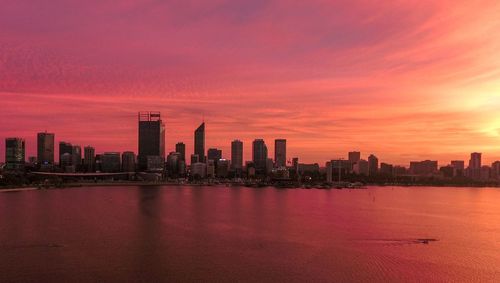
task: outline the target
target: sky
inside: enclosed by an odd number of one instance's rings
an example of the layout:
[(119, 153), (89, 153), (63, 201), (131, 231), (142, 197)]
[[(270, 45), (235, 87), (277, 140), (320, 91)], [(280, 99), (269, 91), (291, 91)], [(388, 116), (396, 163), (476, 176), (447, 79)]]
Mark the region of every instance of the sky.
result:
[[(244, 143), (244, 159), (251, 159), (251, 143), (253, 139), (264, 138), (272, 156), (275, 138), (286, 138), (288, 142), (288, 157), (299, 157), (301, 162), (324, 164), (326, 160), (347, 156), (348, 151), (359, 150), (364, 158), (373, 153), (383, 162), (406, 165), (412, 160), (433, 159), (444, 165), (455, 159), (468, 161), (470, 152), (482, 152), (484, 164), (500, 159), (500, 3), (496, 0), (436, 0), (261, 1), (215, 0), (211, 1), (173, 0), (128, 1), (90, 0), (82, 1), (54, 0), (48, 1), (0, 0), (0, 146), (3, 150), (5, 137), (22, 137), (26, 139), (28, 156), (36, 155), (36, 133), (44, 130), (56, 133), (56, 140), (94, 146), (97, 152), (137, 150), (137, 111), (161, 111), (166, 127), (167, 152), (173, 151), (176, 142), (185, 141), (188, 155), (193, 152), (193, 132), (204, 118), (207, 125), (207, 147), (222, 148), (224, 157), (230, 158), (230, 140), (241, 139)], [(5, 151), (0, 150), (0, 160), (4, 161)]]

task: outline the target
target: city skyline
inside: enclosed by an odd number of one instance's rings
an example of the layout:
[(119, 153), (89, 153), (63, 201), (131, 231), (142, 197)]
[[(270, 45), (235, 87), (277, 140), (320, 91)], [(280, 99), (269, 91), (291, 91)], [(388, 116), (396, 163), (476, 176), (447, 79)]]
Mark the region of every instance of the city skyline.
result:
[[(442, 163), (464, 158), (472, 151), (484, 152), (488, 162), (500, 159), (500, 121), (497, 114), (500, 104), (500, 57), (497, 51), (500, 47), (500, 7), (495, 0), (483, 0), (460, 4), (448, 1), (406, 1), (397, 5), (364, 1), (311, 1), (306, 4), (276, 1), (244, 3), (233, 1), (191, 4), (172, 1), (152, 3), (102, 3), (98, 1), (35, 4), (22, 1), (4, 3), (0, 12), (1, 30), (0, 63), (0, 96), (3, 108), (0, 114), (0, 132), (3, 137), (26, 137), (28, 155), (34, 155), (33, 133), (46, 130), (76, 144), (91, 144), (103, 151), (136, 150), (134, 114), (141, 109), (156, 109), (162, 112), (168, 125), (167, 152), (172, 151), (176, 141), (189, 141), (194, 127), (204, 119), (208, 122), (206, 144), (229, 152), (230, 141), (237, 138), (249, 145), (255, 137), (270, 142), (277, 137), (293, 141), (289, 154), (307, 162), (323, 162), (352, 150), (373, 153), (394, 164), (406, 164), (412, 160), (433, 159)], [(186, 143), (186, 152), (192, 152), (191, 143)], [(251, 154), (246, 146), (245, 156)]]

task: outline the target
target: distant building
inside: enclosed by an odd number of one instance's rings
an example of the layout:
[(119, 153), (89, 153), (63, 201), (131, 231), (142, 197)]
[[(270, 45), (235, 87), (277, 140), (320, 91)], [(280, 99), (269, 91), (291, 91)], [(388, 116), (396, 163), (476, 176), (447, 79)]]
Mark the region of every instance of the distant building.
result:
[(5, 143), (5, 147), (6, 149), (5, 154), (6, 168), (8, 169), (17, 170), (24, 169), (25, 163), (25, 140), (21, 138), (6, 138)]
[(275, 161), (276, 167), (284, 167), (286, 166), (287, 154), (287, 145), (286, 147), (287, 140), (285, 139), (275, 139)]
[(353, 170), (355, 174), (367, 176), (369, 175), (369, 162), (365, 160), (361, 159), (355, 164), (354, 163)]
[(435, 174), (438, 172), (438, 162), (436, 161), (426, 160), (424, 161), (414, 161), (410, 162), (410, 173), (414, 175), (425, 176), (427, 176)]
[(126, 151), (122, 153), (122, 160), (121, 162), (122, 172), (135, 172), (136, 170), (136, 157), (134, 152), (130, 151)]
[(392, 176), (393, 174), (393, 165), (385, 163), (381, 163), (380, 166), (380, 174), (382, 174), (388, 176)]
[(257, 139), (253, 141), (252, 154), (252, 160), (254, 164), (256, 171), (260, 172), (261, 173), (265, 172), (266, 167), (267, 163), (268, 154), (267, 147), (263, 139)]
[(217, 163), (217, 174), (216, 172), (217, 177), (222, 178), (227, 178), (228, 176), (230, 164), (229, 160), (225, 159), (220, 159)]
[(475, 153), (471, 153), (471, 156), (469, 162), (468, 173), (468, 177), (469, 177), (473, 179), (481, 179), (481, 169), (482, 165), (481, 164), (481, 153), (473, 152)]
[(444, 166), (439, 168), (439, 170), (441, 174), (444, 178), (452, 178), (454, 177), (454, 173), (455, 169), (450, 165), (446, 166)]
[[(64, 167), (62, 164), (62, 156), (67, 153), (70, 154), (71, 157), (73, 150), (72, 144), (67, 142), (62, 141), (60, 142), (59, 143), (59, 165), (61, 168), (65, 168)], [(71, 165), (70, 163), (69, 165)]]
[(76, 171), (76, 167), (72, 165), (73, 157), (74, 156), (70, 153), (66, 153), (68, 152), (64, 153), (60, 156), (60, 163), (59, 167), (68, 173), (73, 173)]
[(82, 159), (82, 154), (81, 147), (78, 145), (74, 145), (72, 148), (72, 165), (74, 165), (77, 171), (81, 169)]
[(462, 177), (464, 176), (465, 168), (465, 162), (462, 160), (453, 160), (452, 162), (451, 160), (450, 166), (454, 169), (454, 173), (453, 176), (456, 177)]
[(500, 161), (496, 161), (492, 163), (491, 168), (491, 178), (499, 180), (500, 178)]
[(215, 165), (215, 161), (211, 159), (208, 159), (206, 163), (206, 177), (211, 178), (215, 177), (216, 168)]
[(167, 157), (167, 162), (169, 175), (172, 177), (175, 177), (179, 175), (179, 162), (182, 161), (181, 156), (182, 155), (178, 152), (170, 152), (168, 156)]
[(206, 165), (205, 163), (197, 162), (192, 164), (191, 165), (191, 175), (192, 175), (194, 179), (202, 179), (206, 177)]
[(208, 148), (207, 156), (208, 160), (213, 160), (217, 165), (218, 159), (219, 161), (222, 157), (222, 150), (215, 148), (210, 148), (209, 150)]
[(488, 166), (481, 166), (480, 173), (480, 180), (484, 181), (488, 181), (490, 178), (491, 172), (491, 168)]
[(319, 164), (315, 163), (311, 164), (307, 164), (299, 163), (298, 166), (298, 171), (302, 174), (306, 172), (312, 173), (319, 172)]
[(403, 166), (393, 166), (393, 175), (396, 176), (402, 176), (407, 174), (407, 169)]
[(165, 159), (165, 126), (161, 118), (160, 112), (139, 112), (138, 117), (139, 131), (138, 154), (138, 163), (140, 171), (148, 168), (148, 158), (151, 157), (157, 161), (160, 157), (163, 163)]
[(191, 156), (191, 160), (190, 164), (192, 164), (200, 162), (198, 154), (192, 154)]
[(164, 158), (163, 158), (159, 156), (148, 156), (147, 159), (147, 163), (146, 170), (149, 172), (163, 172), (165, 165)]
[(194, 154), (197, 154), (199, 158), (199, 161), (203, 163), (206, 161), (205, 158), (205, 124), (204, 122), (195, 130), (194, 135)]
[(113, 173), (120, 172), (121, 170), (121, 157), (119, 152), (105, 152), (105, 153), (101, 155), (101, 171), (105, 173)]
[(268, 158), (266, 162), (266, 171), (265, 171), (268, 176), (272, 171), (272, 170), (274, 167), (274, 163), (273, 159), (269, 158)]
[(86, 172), (95, 172), (95, 150), (94, 148), (90, 146), (86, 146), (85, 148), (84, 146), (84, 162), (83, 160), (84, 170)]
[(368, 175), (372, 176), (377, 174), (379, 169), (379, 161), (377, 157), (374, 155), (372, 154), (368, 157), (369, 169)]
[(234, 170), (238, 173), (242, 172), (243, 164), (243, 142), (239, 140), (233, 140), (231, 144), (231, 161), (233, 170)]
[(180, 160), (186, 161), (185, 144), (182, 142), (178, 142), (175, 147), (175, 151), (179, 153), (180, 155)]
[(55, 135), (52, 133), (43, 132), (37, 134), (37, 160), (39, 165), (45, 165), (54, 164), (54, 145)]
[(354, 152), (349, 152), (348, 155), (348, 160), (352, 163), (350, 164), (354, 164), (358, 162), (361, 158), (361, 153), (357, 151), (352, 151)]

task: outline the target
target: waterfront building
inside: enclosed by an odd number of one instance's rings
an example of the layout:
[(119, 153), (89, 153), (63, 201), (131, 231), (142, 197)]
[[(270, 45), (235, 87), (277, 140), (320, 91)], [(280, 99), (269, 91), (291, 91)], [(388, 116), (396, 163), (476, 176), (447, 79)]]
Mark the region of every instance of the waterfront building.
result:
[(101, 171), (105, 173), (116, 173), (121, 171), (121, 157), (119, 152), (105, 152), (105, 153), (101, 155)]
[(268, 154), (267, 147), (263, 139), (257, 139), (253, 141), (252, 154), (252, 160), (254, 164), (255, 168), (257, 172), (261, 173), (265, 172), (265, 169), (267, 164)]
[(368, 175), (372, 176), (377, 174), (379, 169), (379, 161), (377, 157), (375, 155), (371, 154), (368, 158), (368, 162), (369, 166), (368, 169)]
[(84, 162), (83, 160), (84, 170), (86, 172), (95, 172), (95, 150), (94, 148), (90, 146), (86, 146), (85, 148), (84, 146)]
[(178, 142), (175, 147), (175, 151), (179, 153), (180, 155), (180, 160), (184, 161), (186, 160), (185, 145), (183, 142)]
[[(64, 169), (64, 167), (62, 164), (62, 156), (67, 153), (71, 156), (73, 151), (73, 147), (71, 143), (62, 141), (60, 142), (59, 143), (59, 166)], [(69, 165), (71, 165), (70, 163)]]
[(410, 173), (414, 175), (425, 176), (430, 176), (436, 174), (438, 171), (438, 162), (436, 161), (426, 160), (424, 161), (414, 161), (410, 162)]
[(20, 170), (24, 169), (25, 163), (25, 140), (21, 138), (5, 138), (5, 156), (6, 168), (14, 170)]
[(45, 165), (49, 165), (54, 164), (54, 145), (55, 135), (52, 133), (42, 132), (37, 134), (37, 162), (40, 166)]
[(199, 158), (199, 162), (205, 163), (203, 162), (207, 161), (205, 159), (205, 124), (204, 122), (195, 130), (194, 135), (194, 154), (197, 154)]
[(275, 139), (275, 163), (276, 167), (284, 167), (286, 166), (287, 150), (287, 145), (286, 147), (287, 140), (285, 139)]
[(241, 173), (243, 166), (243, 142), (239, 140), (233, 140), (231, 143), (231, 164), (232, 168), (237, 174)]
[(122, 172), (135, 172), (136, 170), (136, 157), (134, 152), (130, 151), (126, 151), (122, 153), (122, 160), (121, 164)]
[(138, 153), (138, 161), (139, 169), (142, 170), (148, 169), (148, 158), (152, 156), (152, 160), (165, 160), (165, 126), (161, 118), (160, 112), (139, 112), (138, 117), (139, 130)]

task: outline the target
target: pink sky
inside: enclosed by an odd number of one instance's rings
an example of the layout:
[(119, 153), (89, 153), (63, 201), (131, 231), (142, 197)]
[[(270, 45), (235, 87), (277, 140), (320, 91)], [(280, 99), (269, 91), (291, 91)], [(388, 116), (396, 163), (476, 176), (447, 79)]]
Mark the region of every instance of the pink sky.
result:
[(63, 140), (82, 145), (93, 145), (98, 152), (137, 150), (137, 111), (148, 110), (161, 111), (167, 126), (167, 152), (172, 151), (176, 142), (185, 141), (189, 155), (193, 149), (193, 132), (204, 116), (207, 123), (207, 147), (220, 147), (225, 157), (230, 158), (230, 141), (237, 138), (245, 142), (245, 159), (251, 158), (251, 140), (264, 137), (272, 155), (274, 138), (288, 138), (289, 157), (298, 156), (302, 162), (324, 162), (330, 158), (346, 157), (349, 150), (360, 150), (364, 159), (373, 152), (383, 162), (406, 165), (412, 160), (433, 159), (444, 165), (453, 159), (468, 160), (471, 151), (483, 152), (485, 163), (500, 159), (500, 4), (498, 0), (448, 1), (367, 1), (219, 1), (44, 1), (0, 0), (0, 160), (4, 160), (4, 138), (13, 136), (24, 137), (27, 142), (27, 155), (35, 155), (37, 131), (56, 132), (56, 143)]

